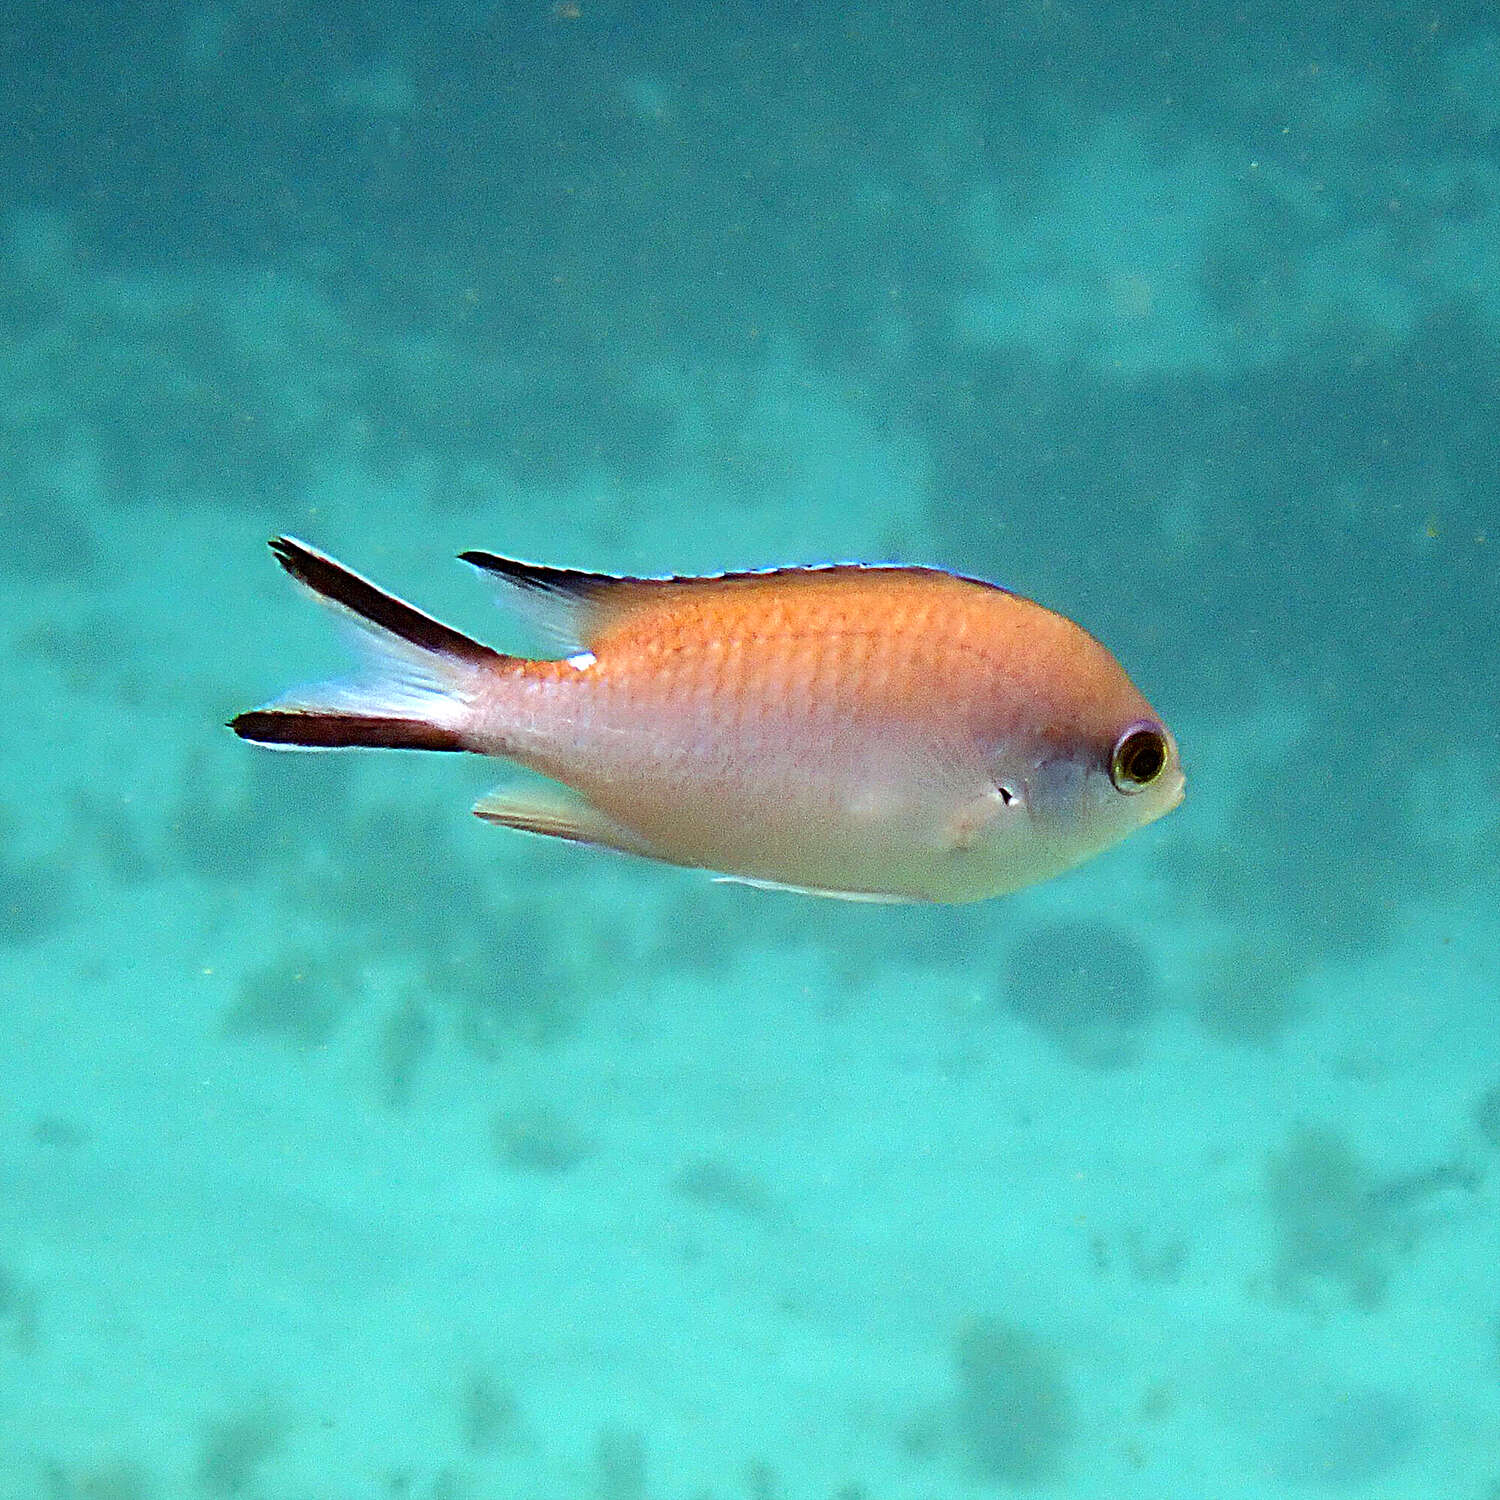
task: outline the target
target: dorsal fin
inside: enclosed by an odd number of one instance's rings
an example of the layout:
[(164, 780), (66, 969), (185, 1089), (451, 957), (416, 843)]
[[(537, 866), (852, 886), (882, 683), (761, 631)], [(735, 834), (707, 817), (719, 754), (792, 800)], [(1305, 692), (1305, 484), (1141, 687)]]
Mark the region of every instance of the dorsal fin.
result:
[(461, 552), (460, 559), (492, 575), (505, 591), (504, 603), (554, 641), (570, 651), (588, 646), (607, 618), (617, 612), (609, 606), (612, 595), (618, 604), (623, 589), (639, 586), (641, 581), (607, 574), (527, 563), (478, 550)]
[(700, 589), (740, 583), (763, 583), (778, 577), (828, 572), (857, 564), (810, 568), (792, 567), (698, 575), (634, 576), (572, 569), (526, 562), (472, 549), (461, 553), (459, 558), (488, 573), (502, 587), (501, 603), (570, 651), (592, 647), (600, 637), (631, 614), (668, 608)]
[(599, 637), (628, 615), (647, 610), (666, 608), (701, 589), (734, 586), (760, 587), (803, 580), (816, 583), (831, 574), (867, 575), (873, 573), (944, 576), (983, 587), (995, 587), (942, 570), (896, 564), (838, 563), (780, 567), (699, 575), (646, 577), (617, 575), (528, 563), (472, 549), (459, 554), (461, 559), (492, 575), (505, 591), (504, 603), (569, 651), (593, 647)]

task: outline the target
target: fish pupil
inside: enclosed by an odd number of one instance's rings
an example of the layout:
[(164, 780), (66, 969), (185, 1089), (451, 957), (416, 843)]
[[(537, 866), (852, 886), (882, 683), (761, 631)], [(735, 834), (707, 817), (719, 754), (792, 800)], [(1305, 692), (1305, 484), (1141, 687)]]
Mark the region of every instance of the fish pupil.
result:
[(1111, 763), (1111, 780), (1121, 792), (1134, 792), (1146, 787), (1160, 775), (1166, 764), (1167, 750), (1165, 738), (1159, 730), (1149, 726), (1136, 726), (1126, 731), (1116, 743)]

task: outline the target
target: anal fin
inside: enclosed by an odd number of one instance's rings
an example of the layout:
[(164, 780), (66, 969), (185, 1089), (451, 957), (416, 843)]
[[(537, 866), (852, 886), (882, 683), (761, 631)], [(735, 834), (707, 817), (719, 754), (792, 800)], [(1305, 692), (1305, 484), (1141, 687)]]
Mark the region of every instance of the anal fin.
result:
[(915, 899), (903, 895), (873, 891), (852, 891), (794, 884), (750, 876), (720, 873), (712, 877), (715, 883), (729, 883), (740, 884), (767, 891), (780, 891), (852, 902), (883, 904), (906, 904)]
[(475, 803), (472, 812), (484, 821), (525, 832), (618, 851), (646, 858), (662, 858), (645, 841), (589, 804), (560, 790), (501, 788), (486, 794)]

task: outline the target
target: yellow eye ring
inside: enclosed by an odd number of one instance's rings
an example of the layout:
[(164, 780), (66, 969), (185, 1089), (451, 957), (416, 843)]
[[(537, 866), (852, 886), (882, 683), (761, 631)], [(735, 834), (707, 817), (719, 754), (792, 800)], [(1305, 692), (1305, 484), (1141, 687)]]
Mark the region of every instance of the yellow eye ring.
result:
[(1138, 723), (1125, 730), (1115, 743), (1110, 762), (1110, 778), (1116, 789), (1125, 794), (1133, 794), (1143, 790), (1156, 780), (1165, 768), (1168, 760), (1168, 747), (1164, 732), (1154, 723)]

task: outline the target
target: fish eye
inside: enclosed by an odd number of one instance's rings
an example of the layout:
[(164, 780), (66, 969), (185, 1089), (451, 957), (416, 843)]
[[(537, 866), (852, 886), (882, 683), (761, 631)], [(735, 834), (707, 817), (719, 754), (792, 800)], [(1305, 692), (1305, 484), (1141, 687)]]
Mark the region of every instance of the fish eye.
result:
[(1112, 753), (1110, 771), (1112, 783), (1122, 793), (1133, 794), (1144, 789), (1157, 779), (1166, 766), (1168, 755), (1166, 738), (1161, 729), (1151, 724), (1136, 724), (1127, 729), (1117, 740)]

